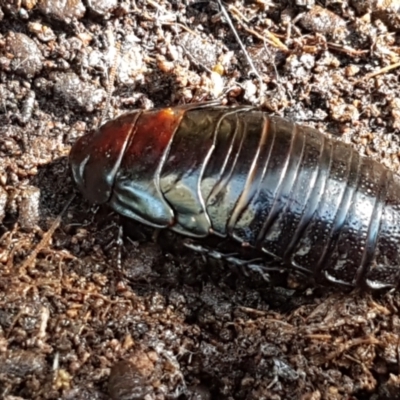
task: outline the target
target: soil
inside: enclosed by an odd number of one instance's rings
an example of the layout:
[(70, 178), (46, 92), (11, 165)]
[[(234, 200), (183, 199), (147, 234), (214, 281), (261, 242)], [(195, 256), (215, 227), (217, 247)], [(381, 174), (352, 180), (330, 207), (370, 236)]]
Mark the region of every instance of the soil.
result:
[(78, 193), (69, 171), (68, 154), (76, 139), (108, 119), (137, 108), (145, 109), (218, 99), (225, 105), (247, 104), (320, 129), (350, 143), (361, 152), (399, 172), (400, 88), (400, 1), (236, 0), (224, 4), (248, 55), (247, 59), (217, 1), (187, 0), (89, 0), (0, 0), (0, 397), (6, 399), (275, 399), (400, 399), (400, 297), (397, 292), (375, 294), (299, 285), (290, 278), (271, 286), (259, 276), (245, 276), (232, 267), (205, 258), (183, 247), (183, 238), (167, 234), (138, 241), (120, 233), (125, 222), (105, 207), (93, 207)]

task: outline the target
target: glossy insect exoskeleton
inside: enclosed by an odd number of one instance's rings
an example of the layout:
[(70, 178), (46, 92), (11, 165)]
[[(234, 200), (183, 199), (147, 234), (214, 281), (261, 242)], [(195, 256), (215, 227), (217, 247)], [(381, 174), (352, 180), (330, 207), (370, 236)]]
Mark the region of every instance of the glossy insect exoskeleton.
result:
[(92, 203), (108, 203), (117, 213), (156, 228), (167, 228), (187, 236), (198, 238), (214, 235), (232, 238), (240, 244), (253, 248), (321, 281), (374, 288), (396, 287), (400, 280), (400, 178), (375, 160), (361, 156), (352, 146), (331, 138), (314, 129), (254, 110), (243, 107), (196, 107), (192, 105), (148, 111), (135, 111), (108, 122), (97, 131), (79, 139), (72, 149), (70, 158), (74, 179), (84, 196)]

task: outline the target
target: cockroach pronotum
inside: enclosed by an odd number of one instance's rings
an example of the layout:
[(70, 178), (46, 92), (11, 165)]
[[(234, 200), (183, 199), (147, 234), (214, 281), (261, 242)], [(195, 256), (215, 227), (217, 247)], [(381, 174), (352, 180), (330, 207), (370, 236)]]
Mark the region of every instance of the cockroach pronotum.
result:
[(97, 132), (82, 137), (72, 148), (70, 158), (74, 179), (85, 197), (92, 203), (108, 203), (117, 213), (155, 228), (167, 228), (189, 237), (202, 238), (211, 235), (231, 238), (235, 242), (280, 261), (284, 265), (314, 277), (317, 282), (325, 282), (376, 289), (396, 287), (400, 281), (400, 178), (378, 162), (360, 155), (351, 145), (329, 137), (313, 128), (298, 125), (282, 118), (246, 107), (199, 106), (191, 105), (178, 107), (128, 113), (106, 123)]

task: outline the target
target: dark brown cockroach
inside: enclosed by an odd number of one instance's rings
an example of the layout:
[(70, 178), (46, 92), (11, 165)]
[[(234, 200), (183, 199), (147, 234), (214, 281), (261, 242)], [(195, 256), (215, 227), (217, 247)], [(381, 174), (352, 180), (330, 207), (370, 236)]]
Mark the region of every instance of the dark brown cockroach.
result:
[(108, 122), (96, 132), (82, 137), (72, 148), (70, 158), (74, 179), (85, 197), (92, 203), (107, 203), (119, 214), (156, 228), (167, 228), (189, 237), (202, 238), (212, 234), (232, 238), (243, 245), (282, 261), (283, 265), (313, 276), (315, 280), (376, 289), (396, 287), (400, 280), (400, 178), (377, 162), (361, 155), (350, 145), (331, 138), (310, 127), (301, 126), (278, 117), (244, 107), (191, 106), (145, 111), (135, 111)]

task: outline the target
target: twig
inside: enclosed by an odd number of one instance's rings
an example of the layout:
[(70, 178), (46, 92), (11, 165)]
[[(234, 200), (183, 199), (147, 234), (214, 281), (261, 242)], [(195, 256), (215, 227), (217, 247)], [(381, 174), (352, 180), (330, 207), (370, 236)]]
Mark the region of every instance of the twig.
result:
[(43, 248), (47, 245), (55, 231), (58, 227), (61, 222), (62, 217), (68, 208), (75, 197), (74, 193), (67, 202), (60, 214), (57, 217), (48, 231), (44, 235), (42, 239), (36, 247), (28, 257), (19, 268), (20, 275), (26, 275), (26, 269), (33, 263), (37, 256)]
[(224, 16), (237, 41), (243, 52), (247, 61), (247, 62), (258, 80), (260, 85), (260, 91), (259, 102), (262, 103), (262, 98), (264, 90), (264, 84), (260, 75), (255, 67), (253, 62), (243, 44), (230, 18), (228, 13), (221, 0), (218, 0), (222, 13)]
[(356, 338), (348, 341), (338, 346), (336, 350), (332, 351), (327, 354), (323, 358), (320, 363), (315, 363), (316, 365), (320, 365), (325, 363), (338, 357), (345, 352), (349, 350), (353, 347), (363, 345), (380, 345), (382, 341), (372, 336), (368, 336), (363, 338)]
[(277, 48), (283, 51), (288, 52), (289, 50), (285, 44), (274, 34), (267, 30), (263, 32), (267, 37), (267, 38), (261, 34), (250, 28), (246, 27), (243, 23), (244, 20), (247, 24), (249, 22), (238, 9), (234, 6), (230, 6), (229, 9), (231, 11), (234, 18), (243, 25), (243, 29), (247, 32), (261, 40), (268, 43), (272, 46)]
[(396, 63), (395, 63), (380, 69), (379, 70), (368, 74), (364, 76), (361, 80), (367, 80), (374, 77), (388, 72), (399, 67), (400, 67), (400, 62)]
[(348, 46), (344, 46), (339, 44), (328, 42), (327, 41), (327, 45), (329, 49), (335, 50), (346, 54), (350, 56), (357, 57), (363, 56), (369, 52), (369, 50), (357, 50), (352, 48)]

